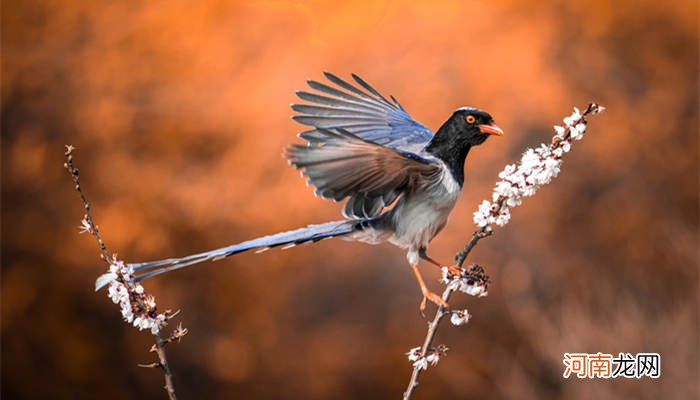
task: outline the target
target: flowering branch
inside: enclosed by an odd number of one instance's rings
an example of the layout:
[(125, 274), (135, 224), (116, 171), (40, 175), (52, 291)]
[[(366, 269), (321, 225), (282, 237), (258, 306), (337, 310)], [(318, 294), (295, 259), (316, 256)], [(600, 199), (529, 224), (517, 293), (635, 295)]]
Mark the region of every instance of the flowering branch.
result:
[(85, 209), (85, 214), (81, 222), (80, 233), (90, 233), (96, 240), (101, 251), (100, 258), (108, 264), (110, 271), (98, 278), (98, 288), (109, 282), (108, 294), (114, 303), (120, 305), (122, 316), (126, 322), (141, 330), (148, 329), (157, 340), (150, 350), (158, 355), (158, 362), (138, 366), (163, 369), (165, 377), (165, 388), (171, 400), (176, 399), (172, 373), (166, 357), (165, 346), (174, 341), (178, 341), (187, 334), (188, 330), (180, 324), (165, 340), (161, 336), (161, 329), (167, 325), (167, 321), (179, 313), (168, 310), (162, 313), (158, 313), (154, 297), (146, 293), (142, 285), (132, 283), (133, 275), (133, 269), (117, 258), (116, 254), (110, 255), (91, 214), (91, 208), (81, 188), (79, 177), (79, 171), (73, 164), (73, 146), (68, 145), (65, 152), (66, 160), (64, 166), (70, 174)]
[[(466, 271), (462, 266), (470, 252), (480, 240), (493, 234), (492, 225), (504, 226), (510, 221), (510, 209), (522, 204), (522, 198), (534, 195), (540, 187), (550, 182), (560, 171), (563, 153), (569, 153), (573, 141), (582, 140), (587, 124), (586, 116), (601, 113), (606, 108), (591, 102), (582, 114), (577, 107), (570, 116), (563, 119), (564, 126), (554, 126), (555, 134), (550, 144), (543, 144), (535, 149), (529, 148), (523, 154), (518, 164), (508, 164), (499, 175), (500, 180), (495, 186), (491, 201), (484, 200), (473, 215), (473, 219), (478, 228), (473, 234), (471, 239), (455, 257), (456, 265), (461, 272), (456, 275), (450, 274), (453, 269), (443, 268), (443, 282), (447, 285), (442, 295), (442, 299), (447, 302), (455, 290), (479, 297), (486, 296), (489, 279), (481, 266), (473, 265)], [(428, 325), (428, 329), (423, 345), (412, 349), (407, 353), (409, 361), (413, 363), (413, 371), (407, 388), (403, 396), (404, 400), (410, 399), (417, 386), (420, 372), (427, 369), (428, 364), (435, 365), (448, 348), (444, 345), (431, 347), (440, 322), (444, 316), (450, 314), (453, 325), (459, 326), (467, 323), (471, 317), (467, 310), (451, 311), (440, 305), (433, 319)]]

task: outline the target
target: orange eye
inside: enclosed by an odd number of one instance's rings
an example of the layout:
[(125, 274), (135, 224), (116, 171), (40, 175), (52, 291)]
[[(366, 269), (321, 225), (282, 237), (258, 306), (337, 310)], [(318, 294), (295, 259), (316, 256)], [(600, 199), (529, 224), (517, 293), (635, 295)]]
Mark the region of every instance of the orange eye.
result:
[(472, 115), (468, 115), (466, 118), (466, 122), (470, 124), (473, 124), (475, 122), (476, 118)]

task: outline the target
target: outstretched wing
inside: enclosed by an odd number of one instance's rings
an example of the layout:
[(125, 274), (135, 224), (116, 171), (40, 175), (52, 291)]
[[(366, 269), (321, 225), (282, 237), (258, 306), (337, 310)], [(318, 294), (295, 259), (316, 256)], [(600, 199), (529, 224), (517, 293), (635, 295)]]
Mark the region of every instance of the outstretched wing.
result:
[(435, 181), (442, 171), (441, 165), (433, 160), (423, 158), (413, 153), (403, 152), (368, 141), (342, 128), (333, 131), (323, 128), (317, 128), (317, 140), (309, 145), (293, 145), (287, 150), (287, 155), (292, 165), (302, 170), (302, 174), (308, 177), (308, 182), (316, 187), (315, 191), (317, 195), (338, 201), (350, 198), (344, 209), (344, 214), (351, 218), (367, 218), (375, 216), (385, 207), (391, 204), (398, 196), (423, 184), (428, 184)]
[(297, 92), (298, 98), (315, 104), (292, 104), (292, 109), (300, 114), (293, 117), (297, 122), (316, 128), (302, 133), (300, 137), (313, 144), (323, 137), (318, 128), (334, 129), (342, 128), (363, 139), (401, 151), (418, 153), (428, 144), (434, 135), (432, 131), (411, 117), (392, 95), (390, 101), (359, 77), (353, 74), (353, 79), (363, 90), (328, 72), (324, 72), (325, 77), (337, 87), (311, 80), (307, 82), (310, 88), (314, 89), (321, 94), (302, 91)]

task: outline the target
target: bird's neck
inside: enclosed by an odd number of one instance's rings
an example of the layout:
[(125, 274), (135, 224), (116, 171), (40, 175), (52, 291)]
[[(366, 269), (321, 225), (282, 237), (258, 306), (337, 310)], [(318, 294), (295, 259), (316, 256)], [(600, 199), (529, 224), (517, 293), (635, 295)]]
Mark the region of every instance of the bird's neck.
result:
[(444, 162), (457, 182), (462, 186), (464, 181), (464, 170), (465, 160), (471, 147), (461, 136), (459, 132), (447, 123), (440, 128), (427, 147), (426, 151)]

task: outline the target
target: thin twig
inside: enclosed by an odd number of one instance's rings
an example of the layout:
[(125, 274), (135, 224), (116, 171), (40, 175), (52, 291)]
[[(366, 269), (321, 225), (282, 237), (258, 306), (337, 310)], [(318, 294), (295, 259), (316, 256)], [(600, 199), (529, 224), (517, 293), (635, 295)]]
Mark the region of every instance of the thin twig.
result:
[(471, 239), (465, 246), (462, 251), (458, 252), (455, 257), (455, 261), (457, 266), (462, 267), (462, 266), (468, 255), (480, 239), (482, 239), (493, 234), (493, 232), (490, 227), (487, 226), (474, 232)]
[[(427, 354), (429, 348), (431, 348), (432, 342), (437, 332), (437, 329), (441, 320), (446, 315), (451, 313), (443, 306), (439, 306), (433, 319), (428, 325), (428, 329), (421, 350), (422, 355)], [(468, 255), (478, 242), (480, 240), (488, 236), (492, 235), (493, 231), (489, 229), (483, 228), (474, 232), (470, 241), (465, 246), (463, 250), (456, 254), (455, 258), (458, 266), (461, 267)], [(409, 400), (418, 384), (418, 379), (421, 372), (422, 368), (414, 366), (408, 386), (403, 396), (403, 400)], [(442, 299), (447, 302), (455, 290), (455, 286), (448, 284), (442, 295)]]
[(161, 368), (164, 372), (165, 380), (165, 385), (164, 387), (168, 394), (170, 400), (176, 400), (176, 395), (173, 383), (173, 377), (167, 359), (164, 343), (159, 334), (156, 335), (156, 343), (154, 347), (159, 359)]
[(73, 164), (73, 158), (72, 154), (76, 147), (67, 144), (65, 153), (66, 159), (64, 166), (70, 174), (75, 186), (75, 188), (79, 195), (85, 210), (85, 220), (89, 226), (89, 232), (95, 237), (101, 252), (101, 259), (110, 265), (110, 254), (100, 235), (98, 227), (94, 222), (91, 212), (91, 207), (84, 194), (81, 187), (79, 177), (79, 171)]
[[(428, 330), (423, 344), (421, 348), (421, 354), (426, 354), (431, 345), (440, 321), (448, 313), (444, 306), (439, 306), (433, 319), (428, 325)], [(414, 366), (412, 374), (407, 388), (403, 396), (403, 400), (409, 400), (413, 392), (418, 385), (418, 379), (422, 369), (418, 367)], [(451, 286), (448, 286), (442, 294), (442, 299), (446, 302), (448, 302), (451, 295), (454, 290)]]
[[(75, 188), (79, 195), (85, 210), (84, 223), (87, 224), (87, 230), (96, 240), (100, 249), (102, 259), (110, 266), (112, 257), (109, 252), (99, 233), (98, 227), (95, 223), (91, 213), (91, 207), (84, 194), (81, 187), (79, 177), (79, 171), (73, 164), (73, 153), (75, 147), (67, 144), (65, 154), (66, 160), (64, 166), (70, 175), (75, 185)], [(176, 395), (173, 383), (173, 377), (168, 362), (164, 347), (166, 344), (186, 334), (186, 328), (183, 333), (179, 337), (175, 337), (176, 333), (168, 339), (162, 339), (159, 334), (154, 335), (156, 338), (156, 344), (152, 347), (152, 351), (156, 352), (160, 362), (144, 365), (138, 365), (144, 367), (159, 367), (163, 370), (165, 378), (165, 388), (168, 394), (170, 400), (176, 400)], [(183, 330), (180, 326), (176, 332)]]

